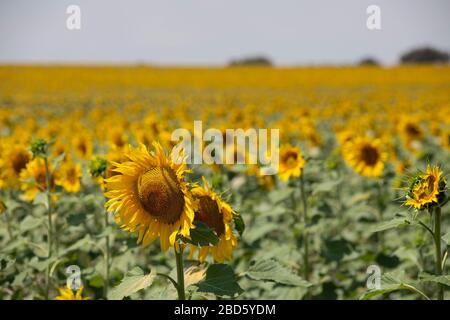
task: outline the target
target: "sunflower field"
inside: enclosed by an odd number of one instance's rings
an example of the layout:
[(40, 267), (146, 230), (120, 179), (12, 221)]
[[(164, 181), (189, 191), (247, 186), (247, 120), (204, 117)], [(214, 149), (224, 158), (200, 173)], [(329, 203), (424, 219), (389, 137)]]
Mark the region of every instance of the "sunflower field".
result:
[[(446, 177), (450, 169), (450, 66), (273, 68), (267, 67), (181, 68), (134, 66), (0, 66), (0, 299), (98, 300), (111, 299), (450, 299), (448, 264), (450, 241), (450, 194)], [(280, 130), (279, 171), (273, 175), (261, 175), (257, 165), (176, 164), (170, 156), (175, 144), (170, 135), (177, 128), (193, 129), (194, 121), (202, 121), (204, 127), (225, 130), (229, 128), (275, 128)]]

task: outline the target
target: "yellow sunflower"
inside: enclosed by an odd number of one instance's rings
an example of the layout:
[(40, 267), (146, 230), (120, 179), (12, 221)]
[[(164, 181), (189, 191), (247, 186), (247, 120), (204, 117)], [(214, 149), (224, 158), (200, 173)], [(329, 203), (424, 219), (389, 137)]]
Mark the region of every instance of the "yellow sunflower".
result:
[(359, 174), (366, 177), (379, 177), (383, 172), (387, 158), (387, 153), (382, 150), (381, 144), (381, 140), (377, 139), (371, 139), (364, 137), (357, 137), (346, 143), (343, 148), (343, 156), (347, 163)]
[(432, 168), (429, 164), (425, 173), (421, 173), (416, 176), (410, 186), (409, 190), (405, 204), (413, 207), (420, 210), (425, 208), (430, 205), (439, 203), (439, 196), (445, 187), (445, 182), (442, 176), (442, 171), (436, 166)]
[(159, 143), (154, 143), (154, 152), (149, 152), (145, 146), (141, 144), (138, 148), (131, 148), (126, 154), (128, 161), (120, 163), (113, 163), (115, 167), (114, 171), (118, 174), (106, 179), (106, 190), (105, 195), (110, 199), (105, 205), (108, 211), (113, 212), (117, 223), (128, 232), (138, 232), (138, 242), (146, 246), (160, 236), (160, 244), (163, 251), (174, 245), (177, 235), (189, 238), (190, 230), (193, 225), (194, 214), (192, 200), (187, 184), (183, 178), (187, 171), (184, 163), (177, 164), (172, 161), (172, 157), (167, 157), (164, 151)]
[(407, 149), (414, 151), (416, 147), (417, 142), (421, 141), (424, 136), (424, 132), (418, 120), (412, 117), (406, 117), (400, 121), (398, 125), (398, 129), (401, 139), (402, 137), (403, 142)]
[(55, 299), (56, 300), (88, 300), (91, 298), (87, 297), (82, 297), (82, 293), (84, 288), (82, 285), (76, 292), (75, 295), (73, 291), (70, 287), (58, 288), (59, 294)]
[(74, 193), (79, 192), (80, 188), (81, 169), (79, 165), (71, 162), (63, 163), (60, 170), (60, 174), (58, 178), (55, 182), (58, 185), (62, 186), (66, 192)]
[(86, 133), (81, 133), (77, 135), (72, 139), (72, 147), (79, 159), (85, 160), (91, 158), (93, 152), (92, 137)]
[(231, 224), (234, 213), (233, 209), (214, 192), (211, 189), (205, 178), (203, 176), (203, 187), (197, 186), (191, 190), (195, 200), (195, 220), (204, 223), (216, 233), (219, 239), (219, 241), (213, 246), (198, 247), (194, 245), (190, 245), (190, 257), (191, 259), (198, 250), (198, 258), (200, 262), (203, 262), (210, 251), (215, 261), (220, 262), (231, 259), (232, 252), (237, 245), (237, 240), (232, 231)]
[(27, 148), (23, 146), (16, 144), (8, 144), (3, 152), (2, 166), (0, 175), (1, 174), (5, 187), (15, 188), (19, 186), (20, 182), (19, 180), (20, 174), (30, 161), (31, 159), (31, 154)]
[[(24, 170), (21, 171), (20, 176), (21, 184), (21, 188), (24, 192), (22, 198), (27, 201), (32, 201), (39, 192), (43, 192), (47, 189), (47, 185), (45, 165), (43, 158), (36, 158), (29, 162)], [(57, 173), (53, 171), (49, 163), (50, 178), (51, 184), (51, 189), (54, 190), (55, 186), (55, 180), (59, 180), (58, 179)]]
[(279, 172), (278, 174), (281, 180), (288, 181), (290, 177), (299, 177), (304, 166), (305, 162), (301, 150), (297, 147), (289, 145), (285, 145), (280, 149), (279, 168)]

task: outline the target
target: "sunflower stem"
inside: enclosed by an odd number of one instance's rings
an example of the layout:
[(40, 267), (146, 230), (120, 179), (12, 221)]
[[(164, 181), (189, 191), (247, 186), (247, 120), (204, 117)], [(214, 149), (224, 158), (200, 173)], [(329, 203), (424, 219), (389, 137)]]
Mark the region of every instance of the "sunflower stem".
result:
[[(48, 259), (52, 258), (53, 236), (53, 226), (52, 219), (51, 196), (51, 179), (48, 162), (48, 158), (46, 155), (44, 158), (45, 167), (46, 185), (47, 205), (48, 227)], [(50, 269), (51, 268), (47, 267), (46, 278), (46, 299), (48, 300), (49, 296), (50, 286)]]
[[(441, 276), (442, 274), (442, 262), (441, 239), (441, 208), (437, 205), (434, 210), (434, 237), (436, 256), (436, 272), (437, 276)], [(443, 284), (439, 283), (438, 286), (438, 299), (443, 301), (444, 297), (444, 289)]]
[(305, 191), (304, 181), (303, 174), (300, 177), (300, 184), (301, 194), (303, 209), (303, 221), (305, 226), (304, 237), (304, 253), (303, 257), (304, 271), (304, 276), (305, 280), (309, 280), (309, 243), (307, 227), (308, 222), (307, 199)]
[[(105, 236), (105, 276), (104, 293), (104, 297), (106, 301), (108, 294), (108, 290), (110, 274), (110, 238), (108, 232)], [(108, 213), (104, 211), (104, 219), (105, 229), (109, 228), (108, 227)]]
[[(184, 276), (183, 259), (183, 255), (182, 257), (183, 252), (182, 247), (178, 245), (178, 247), (176, 242), (174, 249), (175, 249), (176, 262), (177, 276), (177, 284), (178, 300), (186, 300), (185, 290), (184, 283)], [(177, 251), (177, 247), (179, 248)]]
[[(377, 184), (377, 199), (378, 217), (380, 224), (383, 220), (384, 202), (382, 181), (383, 180), (379, 179), (376, 184)], [(377, 239), (382, 250), (384, 246), (384, 238), (383, 233), (378, 232), (380, 233), (375, 234), (377, 235)]]

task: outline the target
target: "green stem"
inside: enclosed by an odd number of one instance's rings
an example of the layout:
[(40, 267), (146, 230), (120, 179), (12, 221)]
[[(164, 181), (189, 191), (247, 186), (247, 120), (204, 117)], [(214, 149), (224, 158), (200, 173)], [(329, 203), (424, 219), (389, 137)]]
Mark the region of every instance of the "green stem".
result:
[[(436, 272), (437, 276), (441, 276), (442, 274), (442, 262), (441, 239), (441, 209), (438, 205), (434, 211), (435, 216), (434, 217), (434, 238), (436, 254)], [(439, 287), (438, 292), (438, 299), (443, 301), (444, 297), (444, 289), (443, 284), (438, 284)]]
[(7, 229), (8, 234), (11, 241), (15, 238), (14, 237), (11, 226), (9, 218), (9, 213), (10, 212), (6, 211), (2, 214), (5, 216), (5, 221)]
[(181, 246), (179, 246), (179, 250), (180, 252), (177, 251), (176, 244), (175, 247), (176, 262), (177, 276), (177, 284), (178, 300), (186, 300), (185, 290), (184, 285), (184, 274), (183, 261), (182, 250)]
[[(108, 294), (108, 290), (110, 274), (110, 238), (108, 234), (106, 234), (105, 239), (105, 267), (105, 275), (104, 294), (104, 298), (107, 299)], [(105, 211), (104, 216), (105, 230), (108, 226), (108, 213), (106, 212)]]
[(163, 277), (169, 280), (177, 290), (178, 292), (178, 285), (176, 281), (170, 276), (162, 273), (158, 273), (155, 275)]
[[(384, 201), (382, 184), (382, 180), (379, 180), (375, 183), (377, 183), (377, 201), (378, 215), (379, 223), (383, 221)], [(382, 232), (378, 232), (376, 235), (378, 240), (381, 247), (382, 250), (384, 246), (384, 236)]]
[(303, 257), (304, 271), (304, 276), (305, 280), (309, 280), (309, 243), (307, 226), (308, 222), (308, 215), (307, 200), (305, 191), (303, 173), (300, 178), (300, 183), (301, 195), (303, 207), (303, 220), (305, 228), (304, 231), (304, 253)]
[[(48, 227), (48, 256), (49, 260), (52, 256), (53, 236), (52, 210), (51, 205), (51, 179), (48, 162), (48, 158), (44, 157), (45, 168), (46, 182), (47, 205)], [(46, 279), (46, 299), (48, 300), (49, 296), (50, 284), (50, 270), (47, 266)]]

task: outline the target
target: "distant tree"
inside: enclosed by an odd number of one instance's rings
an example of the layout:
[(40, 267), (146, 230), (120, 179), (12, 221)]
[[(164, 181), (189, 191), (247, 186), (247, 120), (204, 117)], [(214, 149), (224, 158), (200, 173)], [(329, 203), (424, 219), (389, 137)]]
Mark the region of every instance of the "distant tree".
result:
[(268, 58), (263, 56), (256, 56), (252, 57), (248, 57), (239, 59), (234, 59), (230, 61), (229, 65), (232, 66), (271, 66), (273, 65), (272, 61)]
[(400, 61), (402, 64), (433, 63), (449, 63), (449, 53), (442, 51), (429, 47), (424, 47), (422, 48), (417, 48), (405, 53), (401, 56)]
[(365, 66), (379, 66), (380, 64), (375, 58), (369, 57), (365, 57), (359, 61), (358, 65)]

